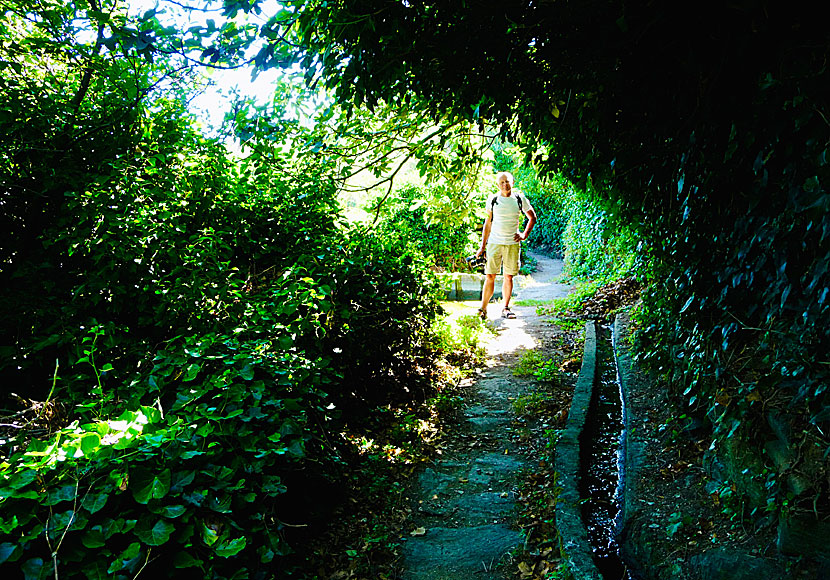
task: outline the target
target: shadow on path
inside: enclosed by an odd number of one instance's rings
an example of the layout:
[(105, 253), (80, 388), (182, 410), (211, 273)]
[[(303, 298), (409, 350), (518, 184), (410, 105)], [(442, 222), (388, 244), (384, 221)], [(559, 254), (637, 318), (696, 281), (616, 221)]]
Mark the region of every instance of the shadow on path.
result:
[[(537, 348), (548, 334), (555, 331), (550, 324), (536, 314), (535, 306), (512, 306), (518, 318), (509, 320), (499, 318), (501, 304), (490, 304), (488, 324), (494, 325), (497, 332), (486, 346), (488, 357), (486, 368), (473, 380), (467, 381), (464, 406), (458, 424), (447, 427), (448, 435), (437, 460), (422, 471), (410, 492), (412, 506), (403, 553), (403, 580), (450, 580), (471, 579), (502, 580), (515, 577), (515, 567), (510, 565), (511, 553), (523, 544), (525, 538), (515, 524), (515, 504), (523, 470), (540, 461), (535, 451), (522, 444), (516, 428), (516, 415), (513, 402), (532, 388), (532, 380), (512, 376), (511, 368), (526, 350)], [(535, 255), (539, 263), (538, 271), (523, 280), (514, 300), (549, 301), (566, 295), (571, 287), (554, 282), (562, 270), (562, 261)]]

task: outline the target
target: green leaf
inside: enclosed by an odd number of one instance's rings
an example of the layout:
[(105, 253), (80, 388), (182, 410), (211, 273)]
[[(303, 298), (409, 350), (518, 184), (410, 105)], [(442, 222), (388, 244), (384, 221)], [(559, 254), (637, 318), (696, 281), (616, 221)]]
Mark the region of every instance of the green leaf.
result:
[(140, 553), (140, 544), (137, 542), (133, 542), (121, 553), (117, 559), (112, 562), (107, 571), (107, 572), (111, 574), (119, 570), (122, 570), (129, 561), (137, 558)]
[(24, 576), (24, 580), (40, 580), (46, 577), (49, 571), (45, 568), (46, 565), (41, 558), (31, 558), (25, 562), (21, 568)]
[(93, 514), (101, 510), (106, 503), (108, 498), (107, 494), (102, 493), (98, 494), (89, 494), (83, 499), (82, 506), (88, 511)]
[(88, 455), (92, 453), (101, 446), (101, 437), (96, 433), (85, 433), (80, 439), (80, 448), (84, 455)]
[(8, 521), (1, 517), (0, 518), (0, 533), (5, 534), (10, 534), (16, 528), (20, 525), (19, 521), (16, 515), (13, 515)]
[(37, 475), (37, 470), (31, 469), (22, 472), (18, 474), (14, 474), (9, 482), (5, 485), (13, 490), (17, 490), (27, 485), (36, 479)]
[(200, 370), (200, 365), (195, 363), (191, 363), (187, 368), (182, 377), (182, 382), (188, 382), (194, 380), (198, 374)]
[(218, 556), (227, 558), (238, 554), (246, 545), (246, 538), (240, 537), (220, 545), (220, 546), (215, 549)]
[(171, 473), (168, 468), (157, 474), (145, 469), (137, 468), (130, 479), (130, 485), (134, 497), (137, 502), (143, 504), (147, 504), (150, 499), (159, 499), (164, 497), (168, 493), (171, 483)]
[(173, 493), (181, 493), (185, 487), (193, 482), (195, 477), (195, 472), (191, 470), (186, 471), (178, 471), (172, 474), (172, 482), (170, 490)]
[(186, 552), (178, 552), (174, 557), (173, 563), (175, 568), (183, 568), (196, 567), (201, 566), (203, 562), (195, 558)]
[(102, 530), (93, 528), (85, 533), (81, 540), (84, 547), (91, 549), (102, 547), (105, 545), (105, 540)]
[(207, 546), (212, 546), (218, 539), (218, 531), (203, 522), (201, 524), (201, 536), (203, 540)]
[(166, 543), (169, 539), (171, 533), (175, 530), (175, 526), (171, 523), (161, 519), (150, 527), (149, 524), (144, 525), (138, 524), (134, 531), (135, 535), (146, 544), (150, 546), (158, 546)]
[(240, 375), (244, 380), (249, 381), (254, 378), (254, 368), (250, 364), (246, 364), (240, 371)]
[(13, 554), (17, 547), (16, 545), (8, 542), (0, 543), (0, 564), (2, 564), (8, 560)]
[(49, 490), (46, 497), (43, 501), (44, 505), (47, 505), (51, 506), (63, 501), (71, 501), (75, 499), (77, 489), (75, 485), (65, 485), (55, 489)]
[(157, 508), (152, 510), (153, 512), (166, 518), (173, 519), (179, 517), (185, 513), (187, 509), (185, 506), (176, 504), (178, 505), (168, 505)]

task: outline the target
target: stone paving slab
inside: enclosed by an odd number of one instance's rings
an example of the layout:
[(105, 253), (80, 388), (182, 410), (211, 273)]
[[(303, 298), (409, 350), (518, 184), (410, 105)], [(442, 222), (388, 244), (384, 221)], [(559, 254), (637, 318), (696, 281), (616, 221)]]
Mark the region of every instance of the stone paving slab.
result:
[(456, 528), (431, 528), (424, 536), (409, 538), (404, 545), (404, 557), (409, 561), (418, 562), (418, 566), (407, 571), (403, 576), (403, 580), (449, 580), (502, 578), (494, 573), (496, 565), (517, 546), (521, 543), (520, 533), (501, 524), (493, 524), (474, 527)]

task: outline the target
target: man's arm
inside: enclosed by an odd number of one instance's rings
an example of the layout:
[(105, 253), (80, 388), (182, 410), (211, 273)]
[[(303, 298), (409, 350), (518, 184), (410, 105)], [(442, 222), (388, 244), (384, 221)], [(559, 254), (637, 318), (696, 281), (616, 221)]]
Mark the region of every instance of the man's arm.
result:
[(536, 215), (535, 210), (531, 208), (524, 213), (528, 219), (524, 232), (514, 234), (514, 240), (520, 242), (526, 240), (536, 223), (537, 219)]
[(492, 221), (493, 216), (492, 211), (488, 210), (486, 218), (482, 228), (482, 239), (481, 244), (479, 249), (475, 255), (479, 256), (485, 251), (487, 242), (491, 231)]

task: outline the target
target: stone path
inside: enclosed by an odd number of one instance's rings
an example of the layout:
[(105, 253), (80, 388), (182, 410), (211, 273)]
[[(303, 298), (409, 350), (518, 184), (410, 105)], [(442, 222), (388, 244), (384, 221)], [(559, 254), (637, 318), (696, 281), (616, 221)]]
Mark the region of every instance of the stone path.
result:
[[(512, 376), (511, 368), (525, 350), (536, 348), (547, 324), (536, 312), (535, 306), (511, 306), (518, 318), (510, 320), (499, 319), (501, 304), (490, 304), (490, 323), (496, 327), (497, 333), (486, 346), (488, 355), (487, 367), (475, 380), (468, 383), (462, 423), (447, 429), (451, 433), (441, 451), (440, 458), (423, 470), (410, 494), (413, 509), (403, 553), (403, 580), (502, 580), (515, 577), (515, 567), (510, 564), (511, 552), (524, 543), (523, 535), (514, 524), (514, 510), (518, 486), (522, 479), (522, 470), (540, 460), (522, 445), (515, 428), (516, 416), (512, 402), (531, 388), (531, 380)], [(570, 287), (553, 281), (562, 272), (562, 261), (535, 255), (539, 263), (538, 270), (532, 277), (524, 277), (514, 300), (549, 300), (566, 295)]]

